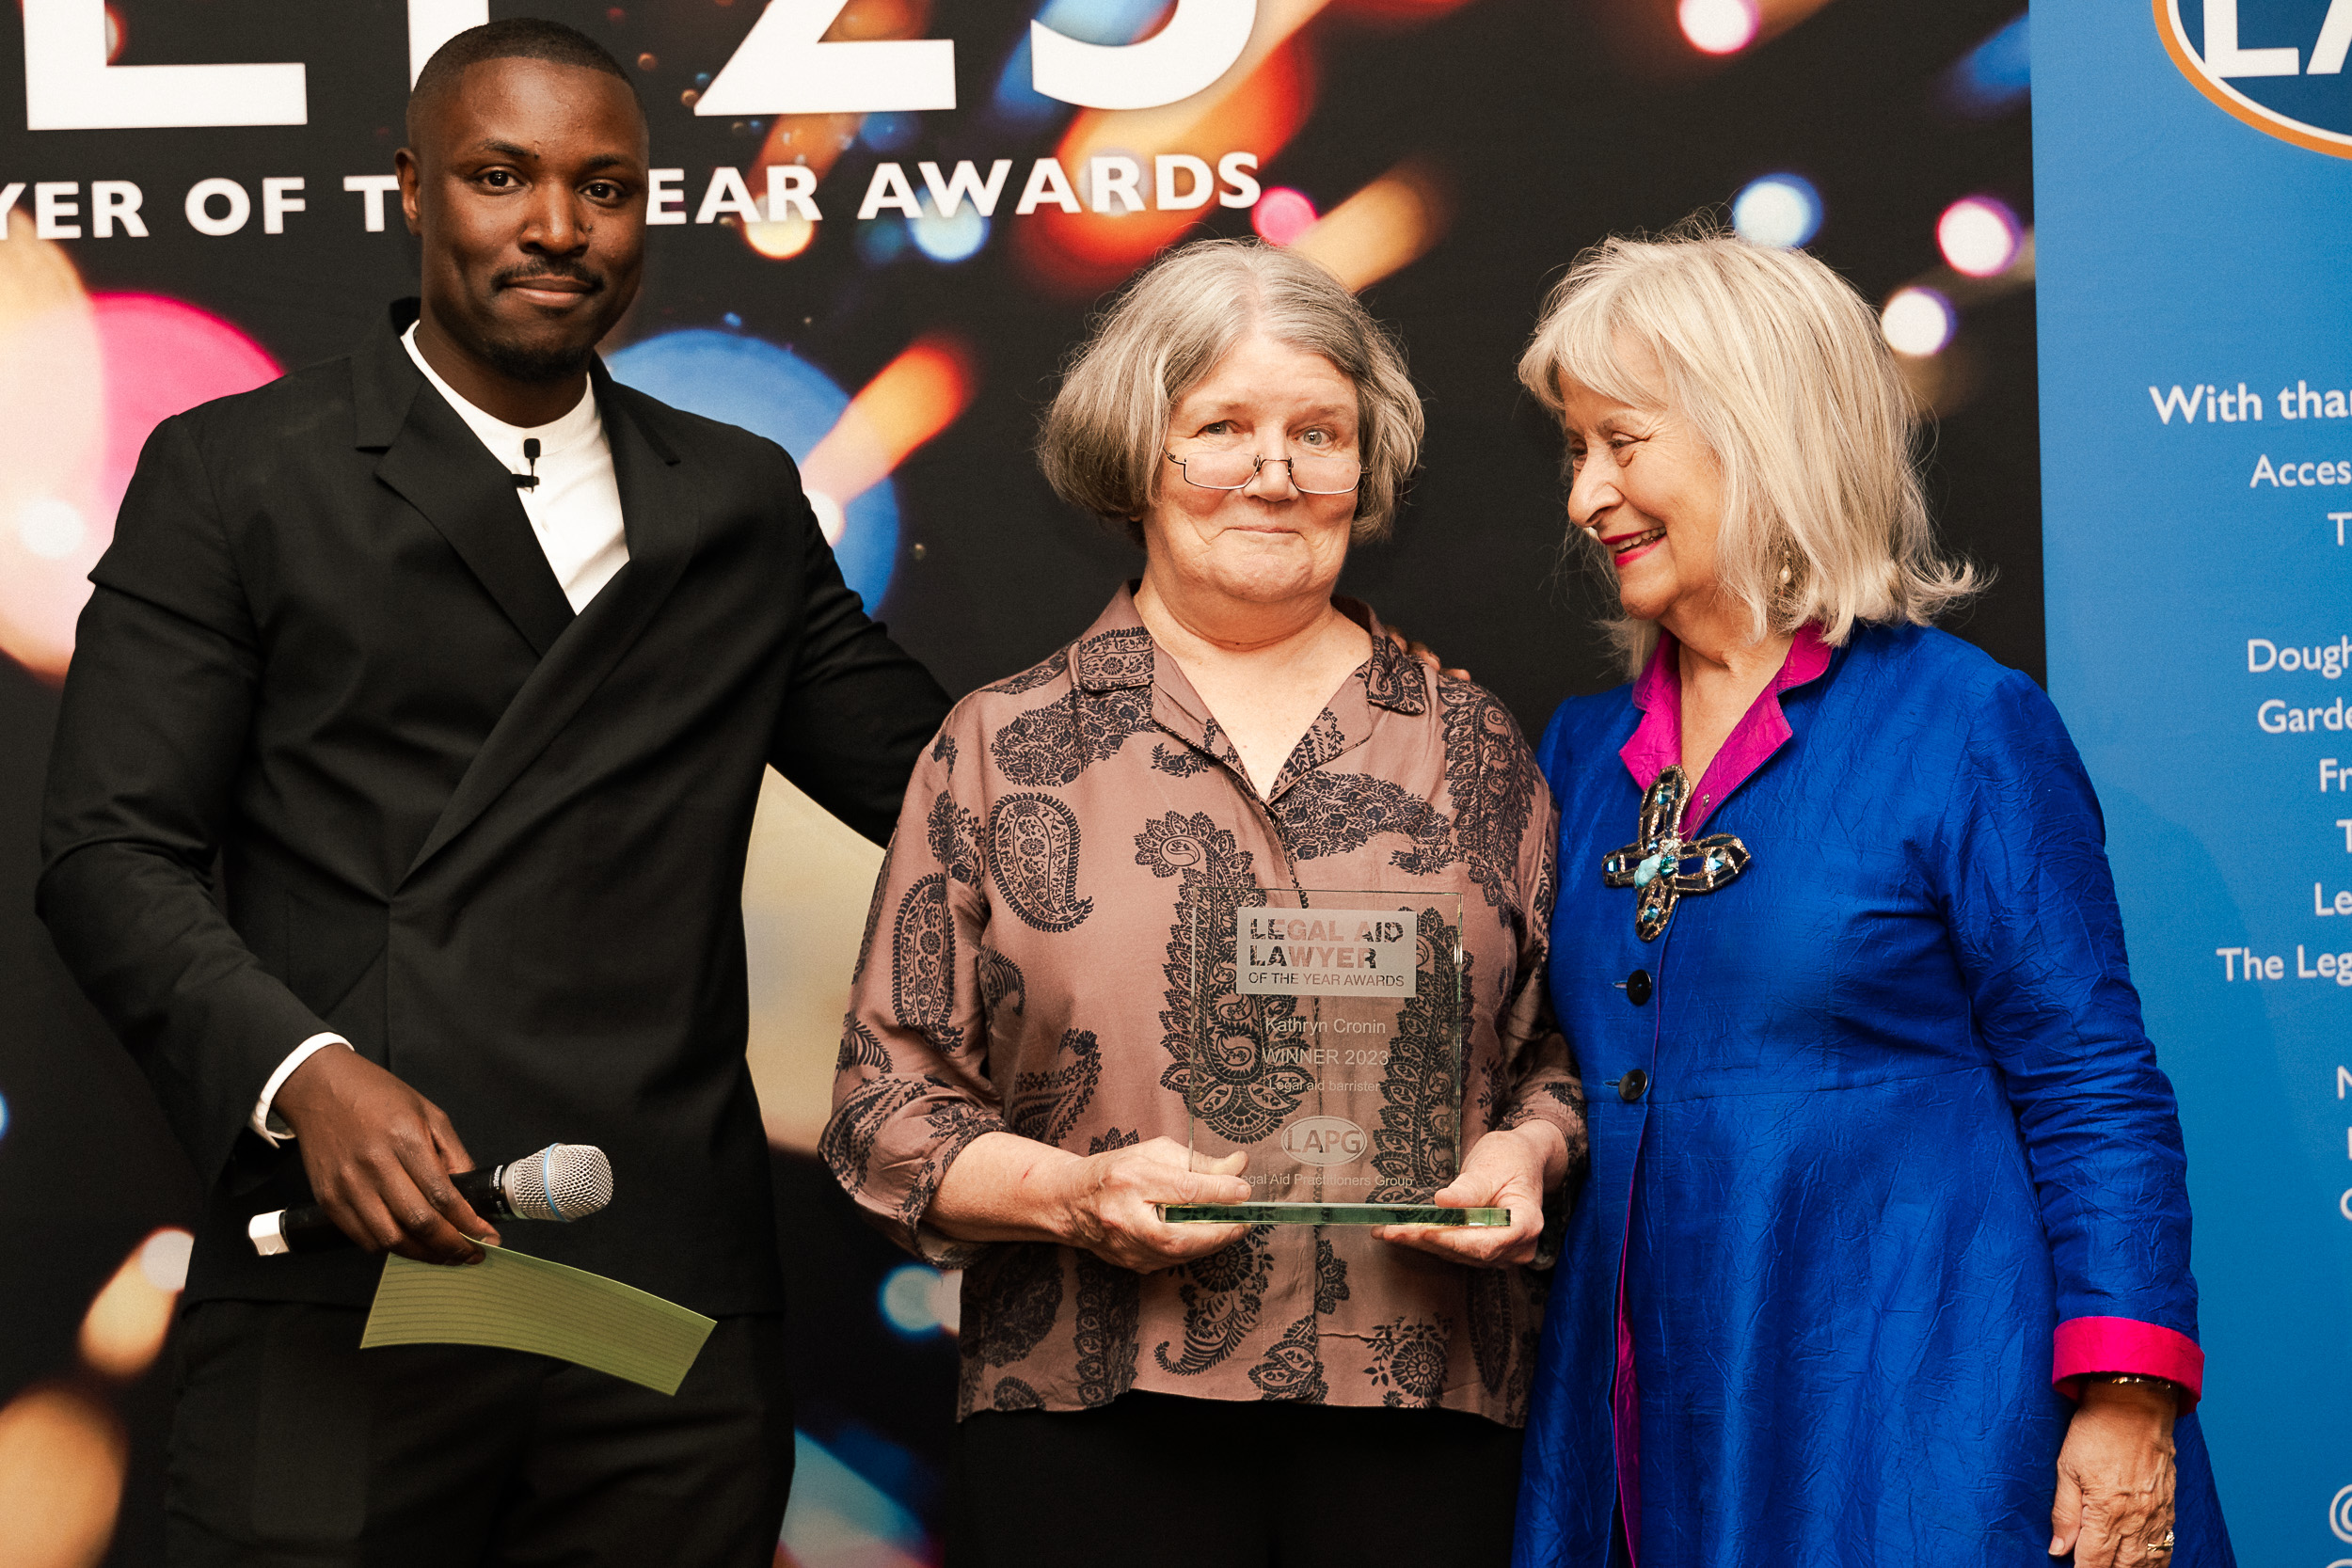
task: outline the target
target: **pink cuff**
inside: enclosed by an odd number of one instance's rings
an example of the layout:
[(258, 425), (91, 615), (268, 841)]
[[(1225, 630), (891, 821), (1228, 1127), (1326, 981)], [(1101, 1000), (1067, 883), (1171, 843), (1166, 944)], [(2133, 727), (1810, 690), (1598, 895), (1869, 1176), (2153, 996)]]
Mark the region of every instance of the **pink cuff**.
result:
[(2182, 1334), (2151, 1323), (2117, 1317), (2085, 1317), (2061, 1322), (2054, 1332), (2054, 1386), (2070, 1399), (2080, 1400), (2081, 1380), (2089, 1374), (2104, 1372), (2130, 1373), (2163, 1378), (2184, 1388), (2183, 1414), (2194, 1408), (2201, 1397), (2204, 1354), (2197, 1343)]

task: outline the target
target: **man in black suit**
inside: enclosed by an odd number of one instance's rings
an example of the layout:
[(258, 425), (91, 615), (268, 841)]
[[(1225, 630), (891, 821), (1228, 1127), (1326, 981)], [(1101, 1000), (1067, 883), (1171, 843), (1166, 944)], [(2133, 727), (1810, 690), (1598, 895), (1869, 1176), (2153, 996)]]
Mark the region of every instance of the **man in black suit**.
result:
[[(946, 698), (846, 589), (784, 451), (612, 383), (593, 351), (638, 289), (646, 194), (647, 128), (623, 71), (588, 39), (549, 23), (501, 22), (453, 39), (419, 77), (399, 166), (406, 221), (422, 241), (423, 301), (399, 304), (357, 353), (167, 421), (148, 443), (81, 625), (49, 782), (40, 907), (70, 965), (143, 1065), (211, 1193), (191, 1268), (168, 1504), (175, 1562), (769, 1562), (789, 1481), (792, 1440), (767, 1150), (742, 1050), (748, 1022), (739, 883), (761, 774), (771, 764), (848, 823), (881, 841)], [(515, 1239), (536, 1254), (613, 1275), (722, 1320), (675, 1400), (556, 1361), (475, 1347), (356, 1348), (383, 1251), (461, 1264), (496, 1234), (453, 1189), (450, 1174), (563, 1140), (608, 1149), (619, 1192), (604, 1214)], [(316, 1197), (364, 1251), (258, 1258), (246, 1240), (248, 1216)]]

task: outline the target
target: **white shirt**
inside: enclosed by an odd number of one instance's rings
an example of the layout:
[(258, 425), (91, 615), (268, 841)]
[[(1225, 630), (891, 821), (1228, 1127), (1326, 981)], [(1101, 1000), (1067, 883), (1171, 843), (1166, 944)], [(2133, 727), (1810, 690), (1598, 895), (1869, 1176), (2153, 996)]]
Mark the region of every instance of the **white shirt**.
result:
[[(554, 421), (535, 427), (516, 427), (469, 404), (432, 369), (416, 346), (414, 324), (401, 340), (413, 363), (500, 463), (515, 473), (536, 472), (539, 485), (516, 491), (535, 537), (575, 613), (580, 611), (628, 561), (623, 514), (612, 454), (592, 385), (576, 407)], [(248, 1120), (253, 1130), (273, 1144), (283, 1143), (293, 1132), (271, 1110), (277, 1093), (294, 1070), (321, 1048), (350, 1043), (338, 1034), (321, 1033), (303, 1041), (281, 1062), (264, 1085)], [(541, 444), (535, 466), (524, 457), (523, 442), (533, 437)]]
[[(606, 439), (592, 384), (574, 409), (553, 421), (537, 427), (515, 427), (466, 402), (432, 369), (417, 347), (413, 324), (401, 340), (414, 364), (501, 464), (516, 474), (536, 471), (539, 485), (516, 491), (549, 564), (575, 613), (580, 611), (628, 560), (620, 499), (610, 445)], [(524, 456), (523, 442), (533, 437), (541, 444), (535, 468)]]

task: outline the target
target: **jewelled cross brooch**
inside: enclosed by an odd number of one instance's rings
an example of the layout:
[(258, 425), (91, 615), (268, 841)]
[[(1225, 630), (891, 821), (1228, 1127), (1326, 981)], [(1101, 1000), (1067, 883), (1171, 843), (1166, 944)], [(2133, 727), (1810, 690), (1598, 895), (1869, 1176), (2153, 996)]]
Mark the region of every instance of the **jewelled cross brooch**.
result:
[(1604, 884), (1612, 888), (1631, 887), (1638, 890), (1634, 927), (1642, 942), (1654, 941), (1666, 927), (1681, 895), (1709, 893), (1738, 878), (1752, 858), (1742, 841), (1729, 833), (1685, 841), (1680, 829), (1691, 793), (1687, 778), (1679, 765), (1664, 768), (1643, 797), (1637, 840), (1604, 857)]

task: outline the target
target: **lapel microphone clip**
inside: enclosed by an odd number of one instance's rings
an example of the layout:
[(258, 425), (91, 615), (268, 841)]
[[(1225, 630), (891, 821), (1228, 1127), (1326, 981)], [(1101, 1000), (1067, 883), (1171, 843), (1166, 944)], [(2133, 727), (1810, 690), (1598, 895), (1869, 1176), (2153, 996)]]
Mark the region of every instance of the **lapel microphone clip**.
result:
[(534, 489), (540, 481), (535, 472), (535, 466), (542, 451), (540, 441), (534, 437), (526, 437), (523, 443), (523, 453), (531, 471), (527, 474), (510, 474), (516, 488), (523, 490)]

